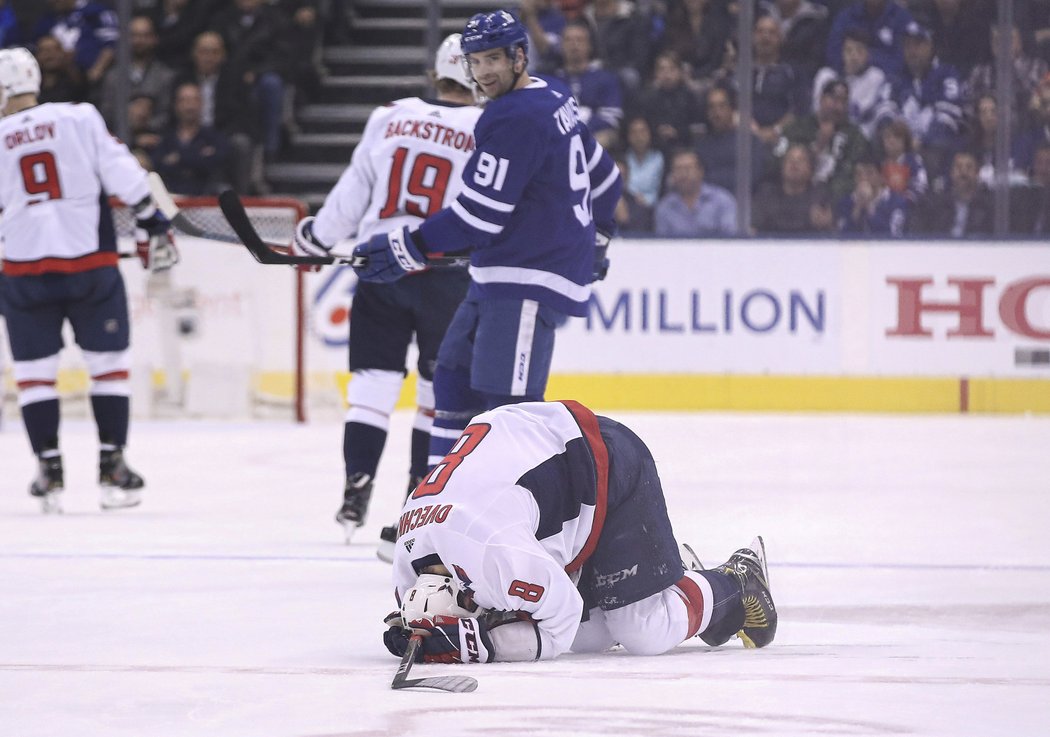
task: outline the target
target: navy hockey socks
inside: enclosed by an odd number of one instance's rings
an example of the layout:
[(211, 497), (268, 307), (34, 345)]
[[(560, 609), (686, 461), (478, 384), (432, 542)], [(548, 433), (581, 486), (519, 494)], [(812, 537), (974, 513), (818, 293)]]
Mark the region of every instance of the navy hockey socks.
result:
[(715, 571), (704, 570), (694, 572), (703, 577), (711, 585), (714, 601), (713, 609), (709, 625), (699, 636), (707, 645), (716, 646), (724, 644), (743, 627), (745, 616), (740, 583), (731, 576)]
[(21, 411), (24, 423), (33, 452), (38, 456), (45, 451), (58, 448), (58, 439), (60, 415), (59, 408), (59, 400), (56, 398), (27, 404), (21, 407)]
[(117, 448), (123, 448), (127, 443), (127, 439), (129, 423), (130, 401), (127, 396), (113, 395), (98, 395), (92, 394), (90, 398), (92, 409), (97, 427), (100, 443)]
[(343, 451), (347, 479), (360, 472), (366, 473), (374, 479), (387, 437), (387, 431), (374, 426), (358, 422), (346, 422), (344, 426)]
[(427, 472), (429, 466), (427, 462), (430, 444), (430, 433), (419, 429), (413, 429), (411, 439), (411, 454), (410, 477), (417, 478), (424, 476)]
[(479, 393), (470, 388), (469, 369), (465, 367), (449, 368), (439, 363), (435, 370), (434, 382), (435, 414), (430, 436), (428, 463), (428, 468), (435, 466), (448, 454), (470, 420), (484, 409), (484, 399)]

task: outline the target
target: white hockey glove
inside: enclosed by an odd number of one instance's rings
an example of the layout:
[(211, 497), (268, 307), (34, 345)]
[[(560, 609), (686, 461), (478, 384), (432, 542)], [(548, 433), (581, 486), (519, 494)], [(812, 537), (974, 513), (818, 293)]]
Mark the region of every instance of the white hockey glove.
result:
[(323, 257), (328, 256), (332, 246), (326, 245), (314, 236), (313, 232), (314, 216), (309, 216), (301, 220), (297, 225), (291, 246), (292, 254), (299, 256), (306, 256)]
[(136, 252), (144, 268), (154, 273), (161, 272), (171, 268), (179, 261), (179, 255), (175, 245), (173, 232), (168, 218), (150, 201), (139, 207), (135, 214), (136, 220), (135, 234)]

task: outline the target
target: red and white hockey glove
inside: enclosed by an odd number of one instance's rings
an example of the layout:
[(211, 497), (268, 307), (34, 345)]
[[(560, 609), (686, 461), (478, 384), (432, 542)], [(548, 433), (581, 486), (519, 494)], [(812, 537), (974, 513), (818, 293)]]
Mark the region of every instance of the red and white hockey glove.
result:
[(475, 618), (460, 618), (443, 616), (411, 621), (407, 628), (400, 626), (400, 616), (384, 635), (384, 643), (390, 652), (401, 658), (407, 649), (409, 640), (414, 633), (423, 635), (422, 645), (417, 652), (417, 662), (436, 663), (486, 663), (494, 661), (494, 651), (486, 624)]
[(322, 243), (313, 233), (314, 216), (310, 216), (302, 219), (297, 225), (291, 245), (291, 250), (294, 255), (305, 256), (323, 257), (328, 256), (332, 246)]
[(136, 213), (135, 237), (136, 241), (136, 252), (144, 268), (156, 273), (169, 269), (177, 263), (179, 259), (170, 222), (166, 216), (154, 205), (150, 204)]

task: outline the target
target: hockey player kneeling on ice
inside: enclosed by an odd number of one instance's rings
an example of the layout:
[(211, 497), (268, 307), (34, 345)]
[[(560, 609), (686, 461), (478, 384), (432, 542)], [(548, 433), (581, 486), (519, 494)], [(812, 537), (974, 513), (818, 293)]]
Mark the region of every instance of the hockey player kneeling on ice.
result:
[(715, 647), (737, 634), (747, 648), (768, 646), (776, 633), (777, 613), (771, 597), (761, 536), (713, 570), (704, 570), (686, 545), (692, 561), (683, 564), (667, 513), (659, 477), (649, 448), (628, 428), (573, 401), (524, 403), (500, 407), (474, 417), (451, 451), (419, 485), (402, 508), (394, 557), (394, 586), (400, 609), (387, 617), (384, 641), (391, 653), (403, 657), (413, 633), (424, 636), (416, 658), (422, 662), (483, 662), (549, 659), (567, 651), (600, 653), (618, 643), (631, 654), (658, 655), (695, 636)]
[(98, 111), (89, 103), (38, 103), (41, 75), (36, 59), (26, 48), (0, 49), (0, 153), (0, 236), (4, 244), (2, 296), (22, 417), (39, 469), (28, 490), (46, 513), (62, 512), (64, 470), (59, 445), (60, 407), (56, 386), (64, 323), (68, 320), (91, 377), (90, 399), (99, 439), (100, 506), (107, 511), (139, 505), (144, 481), (125, 461), (130, 409), (129, 313), (124, 282), (118, 267), (115, 232), (106, 194), (133, 205), (136, 219), (137, 253), (144, 267), (157, 272), (171, 267), (178, 259), (168, 221), (152, 201), (146, 172), (124, 144), (109, 134)]

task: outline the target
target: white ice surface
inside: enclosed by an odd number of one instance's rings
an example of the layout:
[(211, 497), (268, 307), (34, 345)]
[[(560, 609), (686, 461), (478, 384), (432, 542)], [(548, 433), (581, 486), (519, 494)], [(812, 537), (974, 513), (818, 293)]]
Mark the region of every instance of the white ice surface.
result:
[(341, 427), (336, 420), (307, 425), (137, 422), (128, 459), (149, 481), (140, 509), (105, 514), (98, 510), (92, 425), (81, 419), (63, 423), (67, 484), (65, 516), (43, 517), (25, 491), (34, 466), (19, 424), (7, 422), (0, 443), (0, 737), (335, 737), (339, 735), (644, 735), (655, 737), (686, 735), (894, 735), (1035, 737), (1050, 734), (1050, 418), (837, 416), (609, 413), (633, 427), (655, 451), (678, 538), (691, 543), (706, 563), (719, 563), (756, 533), (765, 535), (780, 621), (776, 642), (761, 651), (744, 651), (737, 640), (715, 650), (694, 639), (662, 657), (566, 656), (547, 663), (415, 667), (413, 675), (468, 673), (481, 681), (473, 694), (388, 690), (397, 661), (381, 645), (382, 618), (393, 606), (387, 566), (373, 557), (379, 527), (394, 520), (406, 477), (409, 415), (396, 415), (369, 523), (348, 548), (332, 518), (341, 493)]

